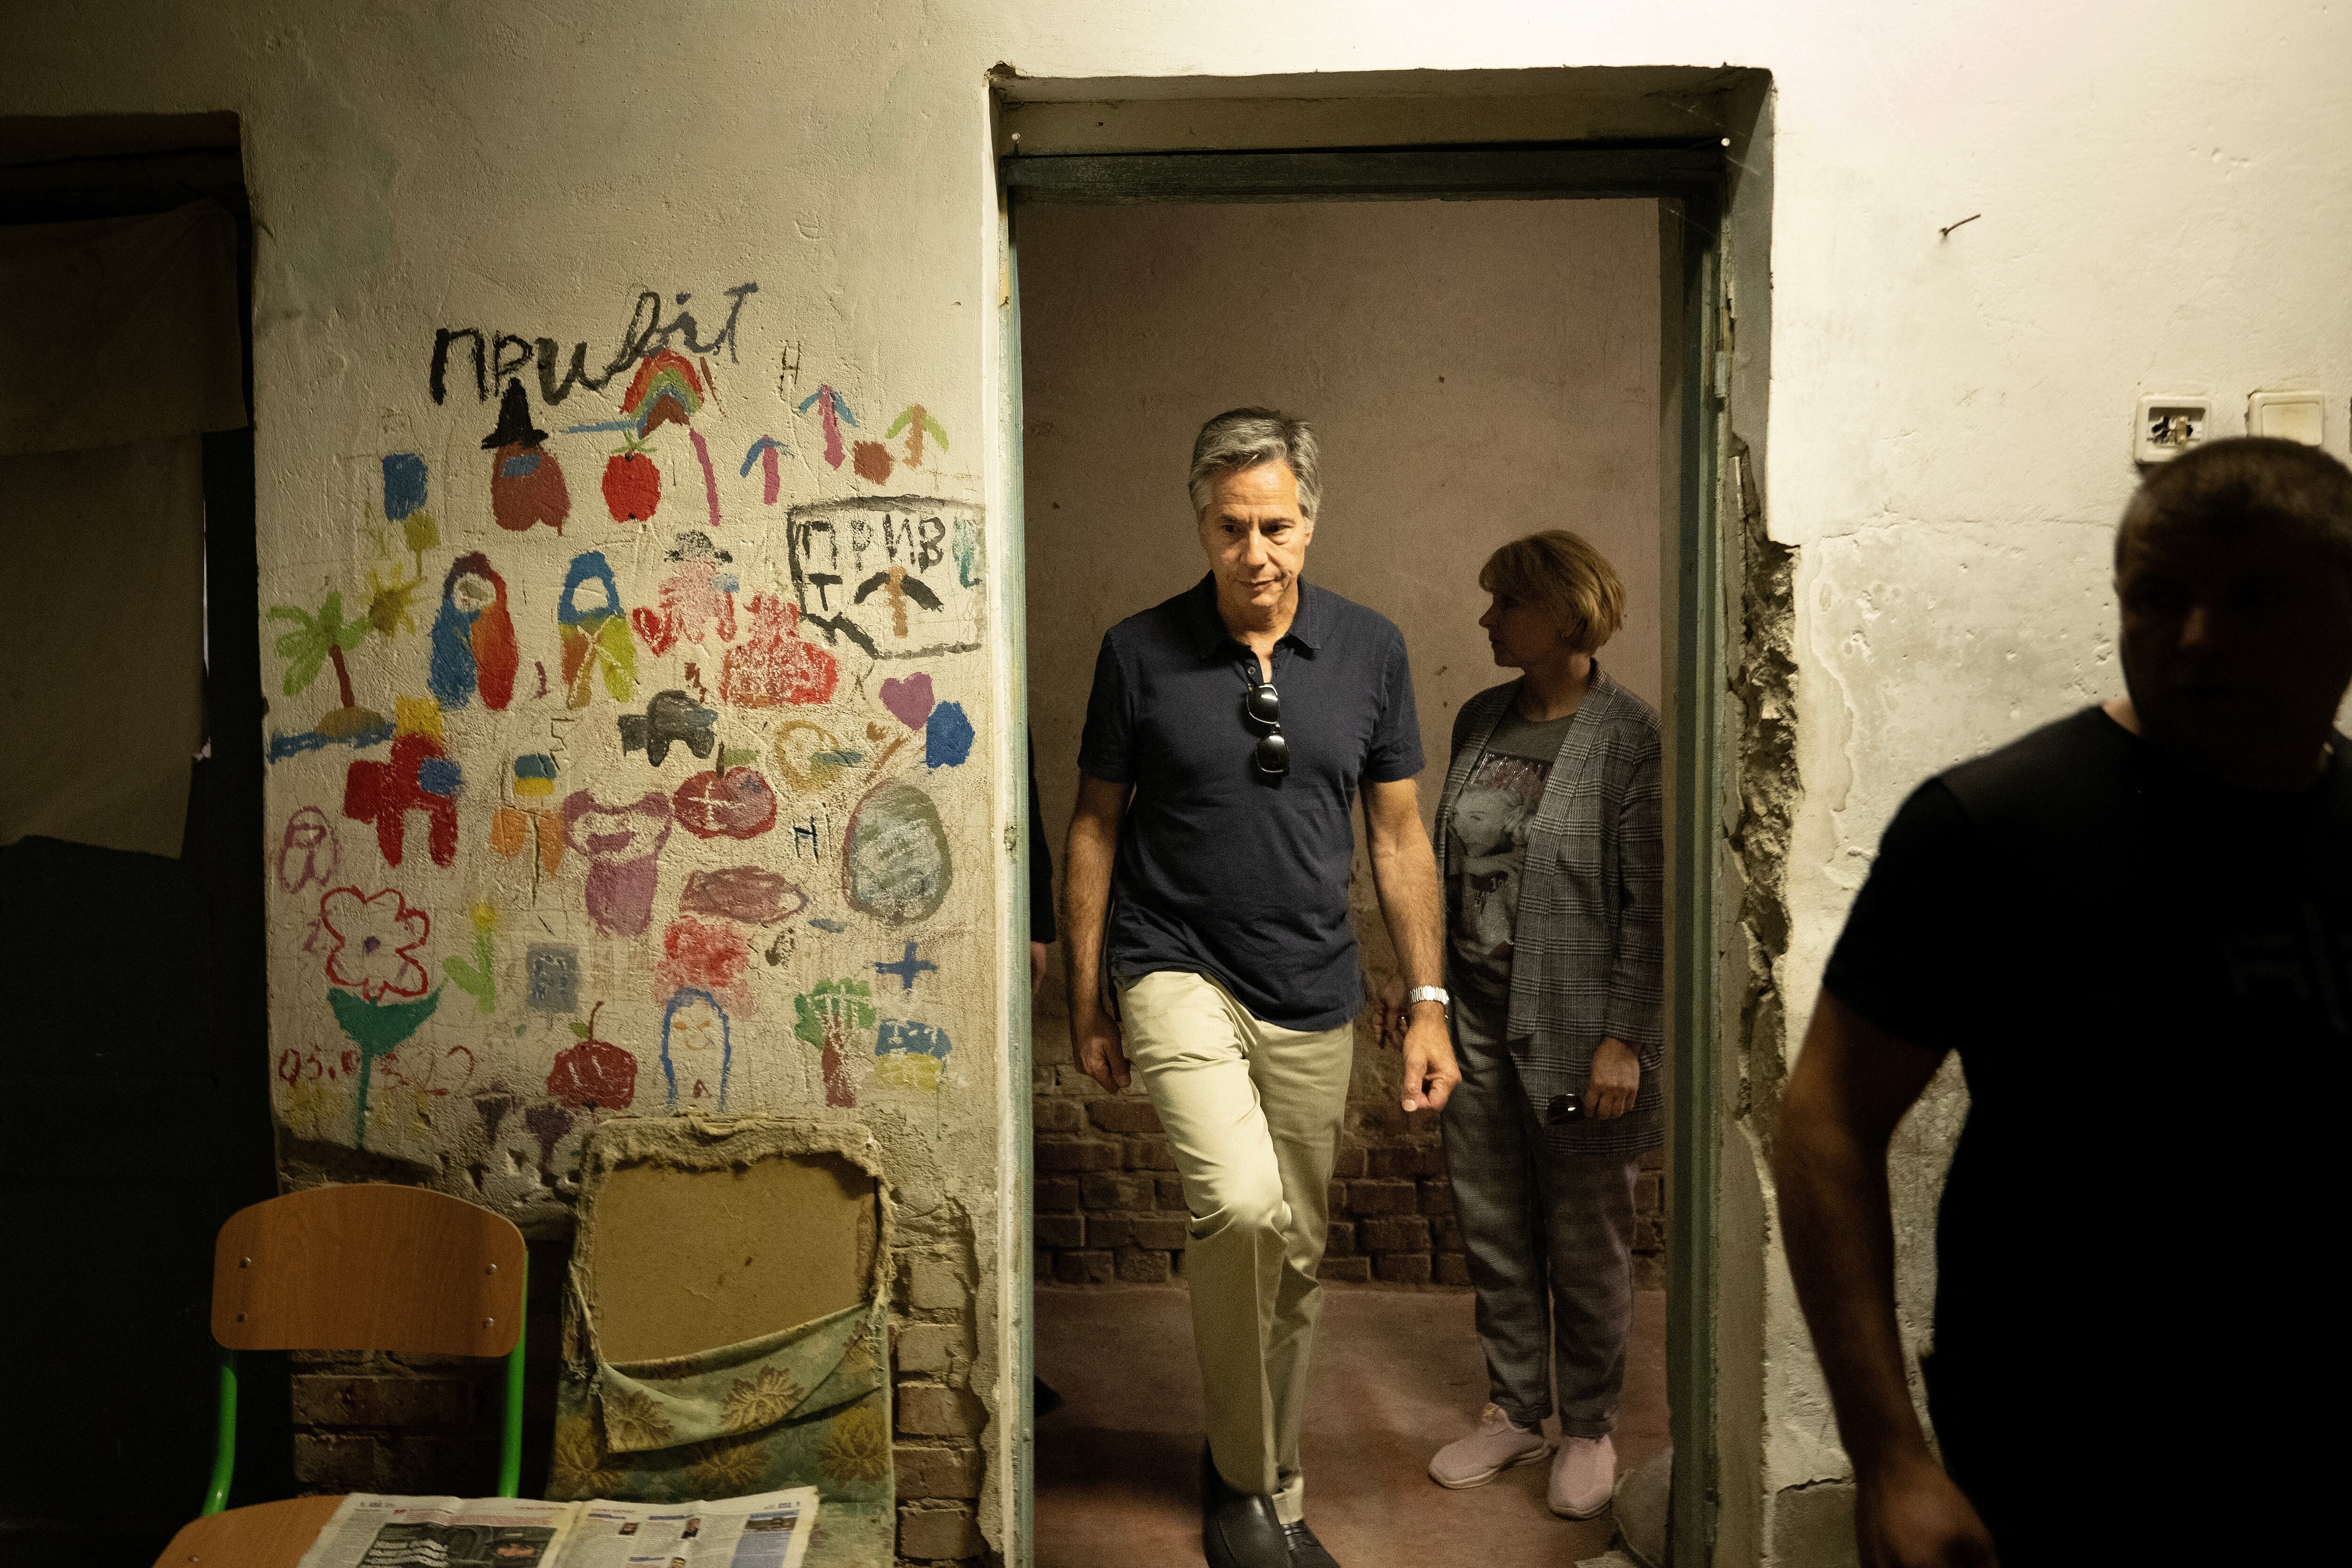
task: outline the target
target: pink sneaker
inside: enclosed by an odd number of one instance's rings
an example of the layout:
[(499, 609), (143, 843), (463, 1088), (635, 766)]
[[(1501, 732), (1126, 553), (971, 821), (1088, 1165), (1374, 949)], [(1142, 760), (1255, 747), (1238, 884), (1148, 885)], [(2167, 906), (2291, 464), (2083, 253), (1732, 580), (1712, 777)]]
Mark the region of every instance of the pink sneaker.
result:
[(1612, 1439), (1606, 1436), (1597, 1438), (1563, 1436), (1549, 1479), (1548, 1502), (1553, 1514), (1574, 1521), (1594, 1518), (1610, 1505), (1617, 1469)]
[(1543, 1458), (1551, 1447), (1540, 1430), (1517, 1427), (1500, 1408), (1490, 1404), (1484, 1410), (1477, 1431), (1440, 1449), (1429, 1464), (1428, 1474), (1438, 1485), (1457, 1490), (1485, 1485), (1507, 1468)]

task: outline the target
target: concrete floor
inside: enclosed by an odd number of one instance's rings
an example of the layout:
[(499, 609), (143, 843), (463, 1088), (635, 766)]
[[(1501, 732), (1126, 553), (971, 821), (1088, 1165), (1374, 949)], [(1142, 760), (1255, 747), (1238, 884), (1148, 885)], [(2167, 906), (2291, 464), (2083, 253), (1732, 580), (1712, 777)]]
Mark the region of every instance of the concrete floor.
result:
[[(1345, 1568), (1403, 1563), (1469, 1568), (1566, 1565), (1603, 1552), (1614, 1529), (1608, 1514), (1581, 1524), (1555, 1519), (1544, 1505), (1548, 1464), (1520, 1466), (1482, 1489), (1453, 1492), (1432, 1484), (1424, 1470), (1431, 1454), (1474, 1426), (1487, 1392), (1469, 1293), (1336, 1286), (1327, 1288), (1304, 1432), (1308, 1521)], [(1199, 1568), (1198, 1465), (1204, 1425), (1186, 1292), (1180, 1286), (1037, 1288), (1036, 1370), (1066, 1403), (1036, 1424), (1036, 1568)], [(1616, 1439), (1621, 1474), (1667, 1447), (1663, 1293), (1637, 1291), (1627, 1379)]]

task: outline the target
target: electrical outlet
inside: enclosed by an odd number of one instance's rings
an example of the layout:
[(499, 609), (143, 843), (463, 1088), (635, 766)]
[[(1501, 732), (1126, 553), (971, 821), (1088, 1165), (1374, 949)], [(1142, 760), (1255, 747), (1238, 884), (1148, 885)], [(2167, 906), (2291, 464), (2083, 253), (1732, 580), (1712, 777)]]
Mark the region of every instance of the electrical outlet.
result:
[(2248, 398), (2247, 434), (2284, 438), (2315, 447), (2323, 444), (2325, 425), (2324, 395), (2316, 391), (2256, 392)]
[(2183, 395), (2145, 395), (2138, 402), (2132, 456), (2140, 463), (2166, 462), (2208, 438), (2211, 408), (2209, 396)]

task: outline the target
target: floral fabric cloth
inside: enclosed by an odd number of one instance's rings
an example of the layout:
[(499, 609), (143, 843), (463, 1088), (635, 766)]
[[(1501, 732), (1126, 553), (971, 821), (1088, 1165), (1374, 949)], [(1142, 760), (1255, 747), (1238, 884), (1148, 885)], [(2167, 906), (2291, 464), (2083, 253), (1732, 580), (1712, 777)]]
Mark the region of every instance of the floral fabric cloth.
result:
[(558, 1499), (605, 1498), (659, 1502), (718, 1499), (814, 1483), (822, 1501), (803, 1568), (890, 1568), (895, 1560), (895, 1498), (883, 1300), (877, 1299), (772, 1334), (684, 1356), (623, 1363), (568, 1361), (559, 1388), (550, 1496)]

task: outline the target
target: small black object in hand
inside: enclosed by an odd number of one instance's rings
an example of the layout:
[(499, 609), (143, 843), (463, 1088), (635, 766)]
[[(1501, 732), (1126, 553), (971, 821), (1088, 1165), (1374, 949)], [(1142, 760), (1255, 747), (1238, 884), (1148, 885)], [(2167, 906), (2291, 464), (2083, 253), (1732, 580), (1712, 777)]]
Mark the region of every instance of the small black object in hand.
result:
[(1563, 1092), (1553, 1096), (1547, 1105), (1545, 1119), (1548, 1124), (1559, 1124), (1582, 1120), (1584, 1113), (1580, 1097), (1573, 1093)]

